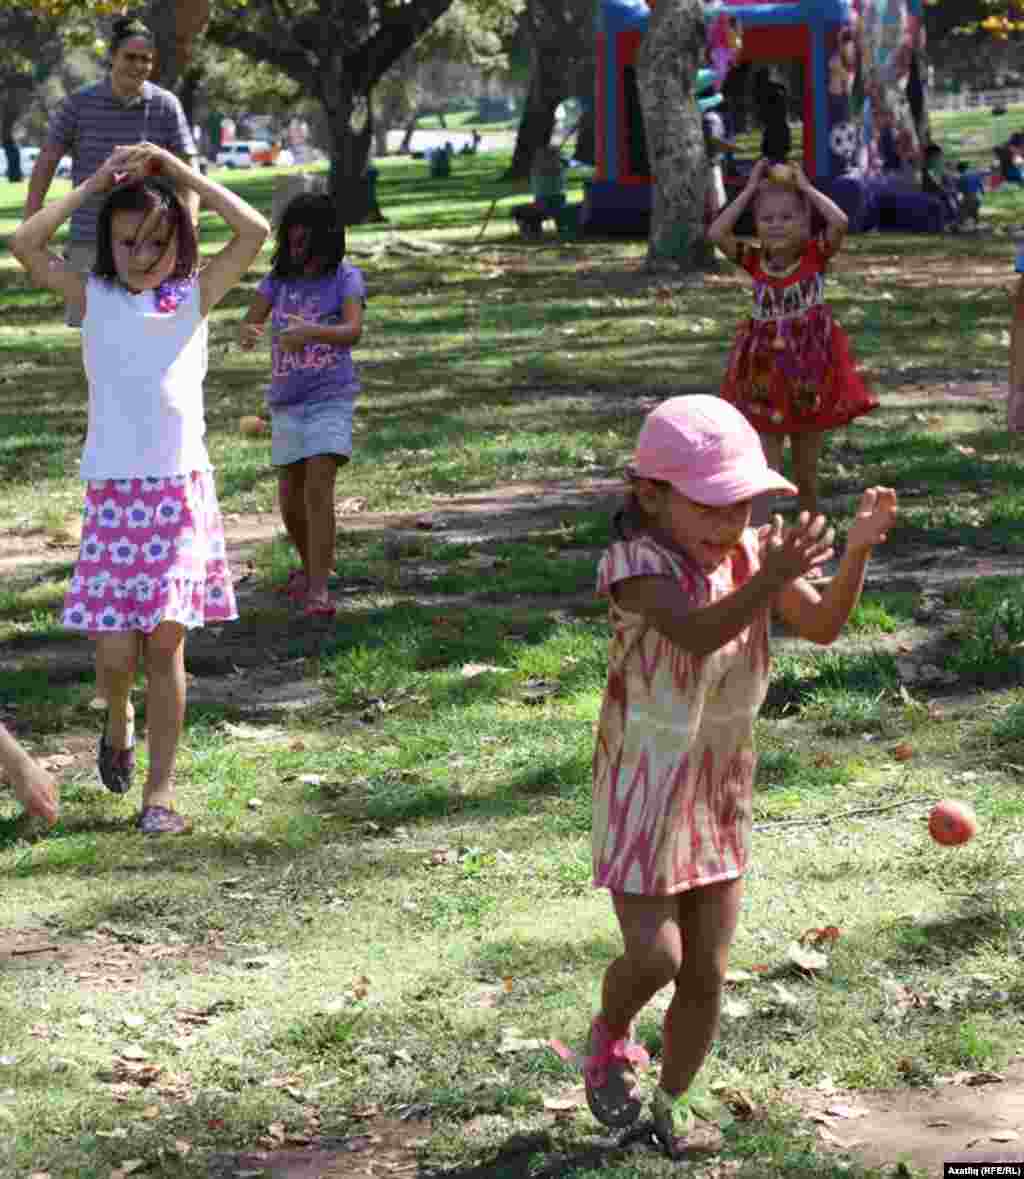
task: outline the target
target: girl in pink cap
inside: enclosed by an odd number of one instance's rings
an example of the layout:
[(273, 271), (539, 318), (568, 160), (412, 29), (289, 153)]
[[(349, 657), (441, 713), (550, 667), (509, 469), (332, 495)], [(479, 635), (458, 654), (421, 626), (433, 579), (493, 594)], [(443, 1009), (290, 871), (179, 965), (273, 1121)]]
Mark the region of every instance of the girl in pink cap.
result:
[(673, 1158), (682, 1150), (696, 1115), (713, 1113), (690, 1089), (717, 1029), (721, 991), (740, 906), (751, 835), (754, 723), (768, 687), (768, 617), (774, 608), (796, 634), (822, 645), (835, 640), (859, 597), (872, 547), (885, 540), (897, 512), (894, 491), (878, 487), (864, 491), (838, 572), (821, 595), (804, 578), (832, 555), (833, 531), (805, 512), (785, 531), (779, 516), (759, 531), (750, 527), (752, 499), (766, 492), (794, 493), (796, 487), (768, 466), (756, 432), (737, 409), (718, 397), (697, 395), (669, 399), (643, 423), (629, 475), (628, 497), (616, 520), (618, 537), (599, 562), (598, 590), (608, 597), (612, 630), (608, 675), (593, 761), (593, 858), (595, 886), (610, 889), (625, 948), (604, 974), (600, 1012), (592, 1022), (584, 1065), (588, 1102), (597, 1119), (611, 1127), (629, 1127), (642, 1110), (634, 1070), (647, 1054), (629, 1039), (632, 1019), (659, 989), (672, 982), (676, 988), (665, 1017), (661, 1077), (652, 1104), (654, 1132)]
[[(824, 280), (829, 260), (840, 250), (847, 228), (847, 217), (832, 200), (813, 186), (797, 165), (774, 165), (758, 160), (742, 193), (717, 217), (708, 230), (709, 239), (750, 274), (753, 284), (753, 314), (739, 325), (720, 393), (742, 411), (760, 433), (769, 464), (781, 468), (784, 439), (789, 435), (800, 509), (815, 515), (818, 510), (818, 466), (825, 430), (844, 425), (879, 405), (857, 371), (847, 337), (824, 300)], [(734, 237), (735, 224), (752, 201), (758, 246)], [(812, 235), (812, 216), (824, 221), (824, 234)]]

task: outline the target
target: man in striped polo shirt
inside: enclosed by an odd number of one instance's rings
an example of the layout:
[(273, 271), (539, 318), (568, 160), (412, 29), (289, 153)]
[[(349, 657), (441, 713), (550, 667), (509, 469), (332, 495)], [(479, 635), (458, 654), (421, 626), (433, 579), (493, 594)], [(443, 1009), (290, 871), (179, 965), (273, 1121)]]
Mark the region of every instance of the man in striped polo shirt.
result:
[[(147, 81), (154, 64), (154, 43), (150, 30), (136, 18), (121, 18), (115, 22), (111, 42), (110, 74), (103, 81), (76, 91), (65, 99), (50, 122), (47, 140), (32, 170), (24, 214), (26, 218), (41, 209), (60, 160), (66, 153), (72, 157), (72, 182), (77, 186), (93, 174), (117, 146), (149, 141), (193, 162), (197, 152), (181, 104), (173, 93)], [(72, 215), (66, 261), (71, 268), (83, 273), (91, 270), (95, 255), (97, 214), (104, 198), (100, 195), (83, 203)], [(198, 197), (190, 190), (183, 195), (194, 221), (198, 218)]]

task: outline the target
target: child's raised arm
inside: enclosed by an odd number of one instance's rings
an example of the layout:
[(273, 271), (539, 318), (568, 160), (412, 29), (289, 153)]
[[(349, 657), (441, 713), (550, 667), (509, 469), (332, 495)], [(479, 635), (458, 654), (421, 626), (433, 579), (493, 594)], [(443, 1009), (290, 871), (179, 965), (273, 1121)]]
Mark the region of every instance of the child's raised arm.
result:
[(708, 606), (696, 607), (674, 580), (663, 576), (640, 576), (622, 580), (613, 587), (614, 600), (623, 610), (641, 615), (657, 630), (676, 645), (693, 655), (705, 656), (722, 647), (749, 625), (754, 615), (777, 599), (793, 583), (828, 559), (832, 553), (833, 532), (825, 529), (823, 516), (811, 520), (803, 519), (766, 551), (761, 569), (738, 589)]
[(259, 342), (263, 335), (265, 323), (272, 309), (272, 303), (262, 294), (257, 292), (253, 297), (248, 310), (239, 327), (239, 344), (242, 349), (247, 351), (252, 349)]
[(829, 254), (835, 254), (841, 247), (848, 228), (848, 217), (838, 205), (812, 185), (798, 164), (793, 164), (791, 168), (795, 176), (797, 189), (804, 195), (814, 210), (822, 216), (826, 223), (826, 239)]
[(738, 239), (732, 234), (735, 226), (752, 199), (767, 170), (768, 162), (762, 158), (755, 162), (744, 188), (738, 196), (720, 212), (708, 229), (707, 238), (733, 261), (738, 259)]
[[(776, 605), (781, 616), (799, 637), (827, 646), (837, 638), (861, 595), (867, 564), (874, 546), (885, 541), (897, 515), (897, 498), (894, 489), (874, 486), (864, 492), (853, 523), (848, 534), (845, 551), (837, 573), (821, 596), (807, 581), (800, 579), (785, 587), (779, 595)], [(773, 536), (764, 536), (769, 548), (775, 541)]]
[(66, 268), (62, 259), (50, 251), (49, 245), (57, 230), (81, 204), (91, 197), (110, 191), (115, 183), (115, 177), (125, 170), (129, 149), (117, 148), (92, 176), (59, 200), (44, 205), (21, 224), (8, 243), (13, 255), (37, 283), (62, 295), (72, 307), (84, 308), (85, 276)]
[[(161, 172), (180, 189), (189, 189), (197, 193), (202, 203), (222, 217), (233, 231), (232, 239), (202, 267), (199, 277), (201, 298), (200, 311), (205, 316), (228, 293), (245, 273), (259, 252), (270, 231), (270, 226), (261, 214), (229, 190), (205, 177), (171, 152), (144, 141), (127, 150), (132, 153), (127, 170), (144, 174), (154, 161), (159, 164)], [(144, 224), (139, 236), (144, 239), (147, 230)]]
[(59, 810), (56, 787), (51, 775), (32, 759), (1, 723), (0, 725), (0, 771), (11, 782), (15, 795), (24, 807), (27, 814), (40, 817), (51, 825), (57, 821)]

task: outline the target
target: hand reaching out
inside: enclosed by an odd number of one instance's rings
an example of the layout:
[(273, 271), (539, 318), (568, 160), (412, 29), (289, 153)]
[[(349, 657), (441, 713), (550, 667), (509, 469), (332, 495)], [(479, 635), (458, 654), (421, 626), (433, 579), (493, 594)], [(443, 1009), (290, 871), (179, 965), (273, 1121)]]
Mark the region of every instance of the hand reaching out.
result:
[(897, 515), (897, 498), (894, 489), (882, 487), (873, 487), (864, 491), (853, 522), (847, 537), (847, 549), (852, 550), (868, 548), (885, 541)]
[(762, 567), (763, 571), (784, 585), (806, 575), (833, 556), (834, 529), (826, 527), (825, 517), (821, 515), (811, 518), (808, 512), (802, 512), (793, 528), (784, 529), (781, 516), (774, 516), (771, 524), (763, 526), (759, 531)]
[(255, 347), (258, 342), (262, 339), (264, 332), (264, 326), (262, 323), (248, 322), (243, 321), (239, 326), (239, 344), (242, 349), (248, 351)]
[(277, 341), (284, 352), (294, 352), (301, 351), (309, 341), (306, 332), (310, 324), (299, 316), (290, 314), (286, 316), (287, 326), (278, 333)]

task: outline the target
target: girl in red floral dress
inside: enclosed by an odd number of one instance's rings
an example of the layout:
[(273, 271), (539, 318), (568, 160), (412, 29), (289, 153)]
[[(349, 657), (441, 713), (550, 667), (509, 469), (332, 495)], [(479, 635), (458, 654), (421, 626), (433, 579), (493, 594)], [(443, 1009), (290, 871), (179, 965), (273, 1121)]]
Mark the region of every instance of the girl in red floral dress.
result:
[[(742, 193), (712, 223), (707, 236), (729, 257), (748, 271), (753, 280), (754, 314), (740, 325), (720, 394), (738, 407), (759, 432), (769, 466), (781, 468), (784, 437), (790, 436), (794, 476), (799, 495), (798, 509), (816, 516), (818, 509), (818, 466), (824, 430), (841, 426), (877, 407), (877, 401), (858, 374), (847, 337), (824, 300), (824, 279), (829, 259), (840, 249), (847, 227), (847, 217), (835, 203), (815, 188), (796, 165), (774, 165), (759, 159)], [(734, 226), (752, 200), (758, 246), (735, 238)], [(812, 212), (822, 216), (826, 229), (820, 237), (811, 235)]]

